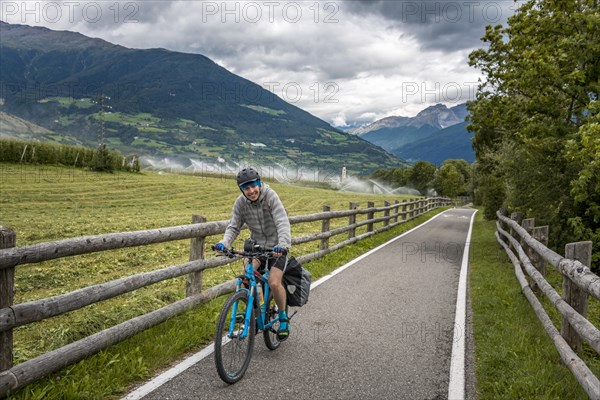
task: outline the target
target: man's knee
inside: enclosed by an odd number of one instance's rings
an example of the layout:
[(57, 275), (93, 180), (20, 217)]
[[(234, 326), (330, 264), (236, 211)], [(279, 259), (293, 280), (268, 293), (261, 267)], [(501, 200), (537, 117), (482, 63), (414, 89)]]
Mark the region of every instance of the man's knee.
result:
[(269, 278), (269, 285), (273, 288), (277, 288), (282, 287), (282, 275), (276, 276), (271, 275)]

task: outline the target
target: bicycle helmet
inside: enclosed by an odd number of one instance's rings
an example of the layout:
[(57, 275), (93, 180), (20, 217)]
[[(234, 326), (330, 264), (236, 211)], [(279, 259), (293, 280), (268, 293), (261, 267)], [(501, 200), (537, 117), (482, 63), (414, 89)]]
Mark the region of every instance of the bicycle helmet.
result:
[(239, 171), (236, 177), (237, 183), (240, 189), (246, 184), (257, 181), (257, 183), (260, 187), (260, 176), (258, 172), (252, 167), (248, 167), (243, 169)]

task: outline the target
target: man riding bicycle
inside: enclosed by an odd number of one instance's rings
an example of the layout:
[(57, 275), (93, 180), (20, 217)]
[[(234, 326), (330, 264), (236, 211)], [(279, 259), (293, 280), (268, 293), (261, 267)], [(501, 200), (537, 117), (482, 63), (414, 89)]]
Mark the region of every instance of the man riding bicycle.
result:
[(216, 250), (222, 251), (230, 247), (239, 234), (242, 226), (245, 222), (251, 233), (251, 238), (260, 246), (264, 248), (272, 248), (275, 257), (269, 259), (253, 260), (254, 269), (265, 267), (270, 269), (269, 278), (269, 284), (279, 311), (279, 317), (280, 323), (277, 336), (280, 341), (287, 339), (289, 335), (289, 321), (285, 311), (286, 303), (286, 292), (282, 282), (283, 275), (287, 264), (287, 254), (291, 246), (291, 232), (289, 220), (283, 204), (275, 191), (266, 184), (261, 182), (259, 174), (253, 167), (241, 169), (236, 177), (238, 187), (242, 193), (236, 200), (233, 206), (231, 217), (221, 242), (214, 246)]

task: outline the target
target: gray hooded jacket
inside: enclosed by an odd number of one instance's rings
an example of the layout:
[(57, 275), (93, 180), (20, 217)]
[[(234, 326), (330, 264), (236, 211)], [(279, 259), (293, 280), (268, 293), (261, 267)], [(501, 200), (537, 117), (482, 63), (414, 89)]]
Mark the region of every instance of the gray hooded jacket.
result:
[(284, 247), (290, 250), (291, 244), (291, 230), (289, 220), (283, 204), (275, 191), (271, 189), (268, 185), (263, 183), (261, 189), (259, 199), (255, 202), (251, 202), (242, 194), (236, 199), (232, 211), (231, 218), (225, 232), (222, 242), (226, 248), (229, 248), (240, 232), (241, 228), (245, 222), (251, 232), (251, 238), (255, 240), (261, 246), (265, 248), (271, 248), (277, 246)]

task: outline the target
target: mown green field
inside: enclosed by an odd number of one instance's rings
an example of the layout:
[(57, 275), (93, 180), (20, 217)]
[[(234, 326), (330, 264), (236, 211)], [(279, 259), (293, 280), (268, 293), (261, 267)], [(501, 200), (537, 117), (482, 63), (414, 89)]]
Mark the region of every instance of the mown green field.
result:
[[(0, 225), (13, 229), (17, 234), (17, 246), (87, 235), (165, 227), (190, 223), (192, 214), (201, 214), (211, 221), (228, 219), (232, 204), (239, 193), (231, 176), (209, 177), (164, 174), (152, 172), (101, 174), (79, 169), (52, 166), (0, 164)], [(217, 300), (196, 309), (85, 360), (15, 394), (15, 398), (107, 398), (121, 393), (134, 381), (148, 377), (156, 370), (188, 351), (197, 349), (211, 340), (214, 329), (214, 319), (223, 300)], [(15, 304), (66, 293), (79, 288), (185, 262), (189, 256), (189, 240), (180, 241), (73, 257), (17, 267), (15, 281)], [(178, 278), (39, 323), (15, 329), (15, 364), (24, 361), (134, 317), (166, 305), (184, 297), (185, 278)], [(360, 194), (268, 182), (279, 194), (290, 216), (320, 212), (326, 204), (333, 210), (348, 209), (348, 202), (358, 202), (363, 209), (369, 200), (382, 207), (384, 201), (402, 200), (408, 197)], [(350, 250), (338, 251), (336, 255), (309, 264), (316, 278), (398, 232), (397, 228), (373, 241), (368, 240)], [(237, 266), (230, 265), (205, 272), (203, 284), (205, 288), (230, 279), (239, 272)], [(321, 222), (291, 226), (294, 237), (319, 231)], [(294, 255), (317, 251), (317, 242), (294, 247)], [(332, 220), (332, 227), (347, 225), (347, 219)], [(220, 237), (207, 238), (207, 246), (217, 242)], [(332, 244), (345, 238), (331, 239)], [(236, 242), (239, 247), (245, 235)], [(406, 229), (416, 221), (401, 227)]]

